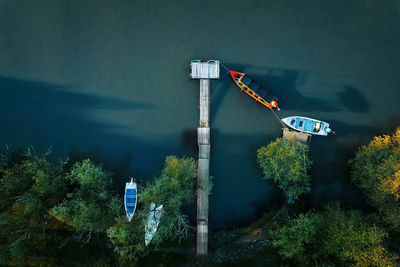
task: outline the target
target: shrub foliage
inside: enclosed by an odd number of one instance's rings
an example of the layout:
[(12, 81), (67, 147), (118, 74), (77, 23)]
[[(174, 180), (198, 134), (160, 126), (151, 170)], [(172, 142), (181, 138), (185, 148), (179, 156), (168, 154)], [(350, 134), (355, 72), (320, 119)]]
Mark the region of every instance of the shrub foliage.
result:
[(378, 210), (384, 221), (387, 225), (393, 229), (399, 229), (400, 225), (400, 127), (393, 134), (374, 137), (372, 141), (367, 145), (360, 148), (356, 154), (355, 158), (350, 161), (351, 167), (351, 179), (364, 193), (366, 198), (370, 204)]
[[(43, 156), (37, 156), (31, 153), (18, 157), (18, 162), (12, 162), (3, 153), (0, 159), (0, 265), (56, 265), (60, 264), (77, 265), (92, 263), (103, 265), (115, 258), (122, 263), (127, 262), (131, 263), (163, 241), (186, 237), (189, 226), (185, 215), (181, 213), (181, 207), (192, 200), (194, 181), (196, 174), (196, 162), (190, 158), (167, 157), (162, 174), (148, 186), (139, 192), (137, 211), (132, 221), (128, 224), (121, 198), (111, 191), (111, 175), (103, 170), (102, 166), (88, 159), (70, 164), (53, 165)], [(150, 204), (154, 203), (164, 205), (163, 215), (157, 232), (149, 247), (145, 246), (144, 240), (145, 226), (148, 217)], [(78, 248), (82, 253), (76, 255)]]
[(263, 172), (265, 179), (273, 179), (283, 191), (288, 200), (293, 200), (298, 199), (299, 196), (304, 193), (310, 192), (310, 177), (307, 172), (311, 166), (311, 162), (308, 156), (308, 150), (307, 146), (292, 139), (286, 139), (278, 138), (273, 142), (266, 146), (259, 148), (257, 152), (257, 161)]

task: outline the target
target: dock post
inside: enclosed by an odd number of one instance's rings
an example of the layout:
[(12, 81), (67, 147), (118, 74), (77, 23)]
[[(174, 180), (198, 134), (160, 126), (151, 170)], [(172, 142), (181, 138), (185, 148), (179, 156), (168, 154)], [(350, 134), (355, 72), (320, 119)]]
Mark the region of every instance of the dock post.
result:
[(191, 69), (191, 79), (200, 79), (200, 88), (199, 107), (200, 111), (199, 122), (199, 127), (197, 128), (199, 153), (197, 176), (197, 188), (196, 192), (197, 198), (197, 242), (196, 255), (207, 255), (208, 251), (208, 230), (209, 192), (210, 188), (209, 179), (210, 153), (210, 135), (209, 120), (210, 88), (210, 79), (219, 79), (219, 61), (214, 60), (205, 62), (201, 62), (200, 60), (195, 60), (190, 63)]

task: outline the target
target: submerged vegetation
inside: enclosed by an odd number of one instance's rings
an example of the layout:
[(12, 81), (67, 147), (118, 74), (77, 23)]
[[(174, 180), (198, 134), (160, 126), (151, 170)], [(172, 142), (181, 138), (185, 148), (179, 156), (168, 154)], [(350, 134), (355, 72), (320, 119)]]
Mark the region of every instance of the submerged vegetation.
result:
[[(101, 166), (88, 159), (74, 163), (50, 164), (44, 156), (13, 155), (13, 158), (3, 153), (1, 166), (0, 209), (0, 264), (19, 265), (35, 265), (40, 264), (59, 265), (66, 264), (65, 258), (69, 258), (69, 265), (79, 265), (92, 264), (107, 265), (113, 263), (132, 263), (144, 255), (158, 244), (167, 240), (186, 238), (189, 226), (186, 216), (181, 213), (181, 207), (191, 201), (193, 194), (193, 182), (196, 172), (196, 162), (189, 158), (168, 157), (161, 175), (139, 193), (139, 206), (132, 222), (128, 223), (123, 209), (122, 198), (111, 191), (111, 174), (105, 172)], [(164, 204), (164, 212), (158, 231), (150, 245), (146, 247), (144, 243), (145, 225), (151, 202)], [(87, 248), (92, 253), (75, 255), (77, 248), (83, 251)]]

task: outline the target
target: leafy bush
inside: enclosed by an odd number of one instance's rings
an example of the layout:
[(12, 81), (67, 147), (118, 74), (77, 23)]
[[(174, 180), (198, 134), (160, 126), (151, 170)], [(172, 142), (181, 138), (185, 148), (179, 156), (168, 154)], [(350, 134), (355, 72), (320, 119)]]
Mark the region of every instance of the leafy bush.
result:
[(388, 252), (384, 245), (384, 241), (388, 236), (386, 232), (368, 221), (359, 211), (342, 209), (337, 202), (326, 206), (323, 211), (319, 212), (310, 211), (305, 215), (301, 215), (297, 218), (291, 219), (284, 225), (270, 231), (273, 238), (273, 245), (278, 248), (280, 253), (283, 257), (301, 265), (307, 266), (312, 265), (325, 265), (332, 266), (336, 265), (345, 266), (351, 265), (362, 266), (396, 266), (395, 260), (399, 257)]
[(111, 195), (109, 191), (109, 187), (111, 183), (110, 175), (104, 172), (101, 166), (95, 164), (88, 159), (75, 163), (71, 169), (66, 175), (66, 179), (70, 184), (70, 188), (74, 188), (67, 194), (66, 200), (52, 208), (51, 212), (58, 218), (74, 227), (76, 233), (76, 237), (87, 242), (91, 239), (93, 233), (103, 233), (113, 224), (115, 219), (119, 216), (121, 209), (121, 201), (117, 198)]
[(385, 223), (390, 227), (395, 230), (400, 227), (400, 127), (391, 135), (385, 135), (376, 137), (367, 145), (360, 148), (356, 154), (355, 158), (350, 161), (351, 167), (351, 179), (363, 192), (369, 203), (379, 211)]
[[(151, 246), (146, 247), (144, 240), (145, 228), (151, 203), (162, 204), (164, 209), (160, 224), (151, 244), (155, 246), (164, 241), (185, 237), (189, 227), (186, 216), (181, 213), (182, 206), (190, 202), (194, 196), (193, 190), (196, 174), (196, 162), (190, 158), (168, 157), (160, 176), (140, 193), (137, 211), (131, 222), (127, 222), (120, 198), (110, 191), (111, 175), (103, 170), (102, 166), (98, 165), (87, 159), (71, 164), (54, 165), (48, 162), (44, 156), (38, 156), (31, 147), (16, 164), (3, 157), (7, 162), (0, 165), (0, 264), (9, 264), (26, 265), (35, 261), (39, 264), (54, 263), (65, 260), (74, 265), (95, 259), (93, 251), (106, 252), (104, 258), (100, 258), (95, 262), (100, 265), (116, 255), (124, 262), (131, 263), (150, 250)], [(89, 255), (73, 256), (78, 250), (91, 251)], [(111, 254), (104, 244), (117, 253)]]
[(273, 179), (283, 191), (289, 201), (297, 199), (301, 194), (310, 192), (310, 177), (307, 172), (312, 163), (308, 157), (308, 150), (307, 146), (292, 139), (285, 139), (279, 138), (273, 142), (266, 146), (262, 146), (257, 152), (257, 161), (263, 172), (265, 179)]
[(53, 166), (43, 157), (26, 158), (17, 164), (8, 164), (7, 168), (3, 170), (0, 181), (1, 185), (0, 190), (0, 244), (1, 242), (0, 252), (3, 263), (11, 259), (17, 264), (24, 265), (29, 256), (35, 255), (38, 256), (45, 253), (48, 247), (47, 243), (52, 243), (55, 238), (53, 230), (53, 223), (52, 216), (48, 215), (48, 210), (61, 200), (66, 192), (66, 184), (62, 175), (62, 168), (58, 166)]

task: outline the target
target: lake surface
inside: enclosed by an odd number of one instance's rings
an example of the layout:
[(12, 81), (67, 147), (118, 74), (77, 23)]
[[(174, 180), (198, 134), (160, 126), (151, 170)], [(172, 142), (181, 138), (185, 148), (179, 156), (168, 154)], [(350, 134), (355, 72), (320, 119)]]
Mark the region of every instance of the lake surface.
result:
[[(199, 82), (188, 79), (190, 59), (218, 59), (233, 70), (247, 73), (272, 90), (278, 96), (281, 109), (278, 116), (302, 115), (330, 122), (337, 135), (326, 137), (312, 137), (311, 150), (313, 187), (309, 200), (312, 206), (335, 198), (355, 207), (363, 206), (362, 195), (348, 181), (348, 160), (359, 145), (367, 143), (373, 135), (387, 133), (400, 124), (400, 2), (376, 0), (349, 1), (156, 1), (41, 1), (0, 0), (0, 142), (20, 147), (31, 145), (43, 152), (52, 144), (55, 160), (66, 157), (69, 153), (93, 155), (115, 173), (115, 186), (122, 193), (124, 183), (130, 175), (139, 180), (148, 179), (159, 175), (165, 156), (174, 154), (197, 157), (196, 130), (199, 115), (198, 106)], [(263, 180), (256, 162), (256, 148), (281, 136), (281, 125), (269, 110), (239, 91), (224, 73), (220, 79), (212, 82), (211, 116), (212, 146), (211, 172), (214, 187), (210, 200), (210, 230), (232, 227), (250, 222), (261, 212), (281, 202), (281, 193), (272, 182)]]

